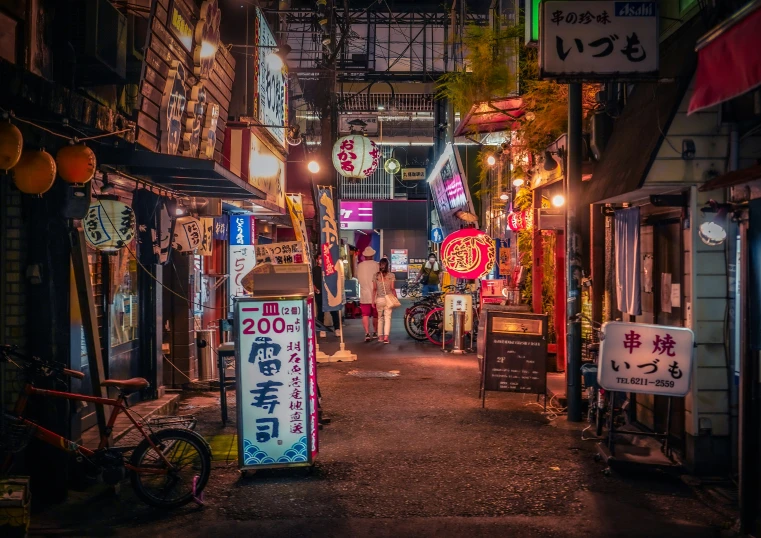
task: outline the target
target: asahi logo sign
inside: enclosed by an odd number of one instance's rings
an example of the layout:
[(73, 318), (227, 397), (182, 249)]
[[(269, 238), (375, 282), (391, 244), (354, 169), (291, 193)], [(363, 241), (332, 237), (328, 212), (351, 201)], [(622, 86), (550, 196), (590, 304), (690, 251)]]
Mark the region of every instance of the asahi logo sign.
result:
[(255, 104), (256, 117), (262, 125), (278, 126), (282, 124), (283, 128), (270, 127), (266, 128), (281, 145), (286, 146), (287, 106), (287, 66), (280, 70), (274, 69), (273, 62), (269, 57), (274, 54), (277, 43), (273, 34), (269, 27), (262, 11), (257, 8), (256, 44), (260, 46), (257, 50), (257, 92)]

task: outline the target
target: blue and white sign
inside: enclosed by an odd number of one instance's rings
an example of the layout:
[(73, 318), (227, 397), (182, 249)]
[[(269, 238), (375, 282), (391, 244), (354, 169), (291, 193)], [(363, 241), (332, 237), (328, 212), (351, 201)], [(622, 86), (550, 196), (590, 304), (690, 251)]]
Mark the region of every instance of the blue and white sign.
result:
[(310, 465), (316, 452), (316, 437), (313, 431), (317, 416), (316, 397), (312, 397), (316, 383), (310, 352), (309, 328), (311, 324), (308, 316), (311, 302), (304, 298), (284, 299), (238, 299), (235, 304), (235, 319), (239, 465), (240, 469)]
[(230, 245), (254, 245), (255, 235), (255, 221), (253, 216), (249, 215), (232, 215), (230, 218)]
[(431, 231), (431, 242), (438, 244), (443, 242), (444, 238), (443, 230), (440, 228), (433, 228)]

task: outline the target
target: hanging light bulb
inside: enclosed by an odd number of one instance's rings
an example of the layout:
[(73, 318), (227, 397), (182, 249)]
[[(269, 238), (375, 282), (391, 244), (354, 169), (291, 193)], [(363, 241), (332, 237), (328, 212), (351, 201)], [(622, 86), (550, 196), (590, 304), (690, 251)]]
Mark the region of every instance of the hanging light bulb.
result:
[(513, 186), (518, 187), (520, 187), (524, 185), (524, 179), (522, 178), (515, 178), (512, 183), (513, 183)]
[(509, 195), (505, 192), (502, 192), (500, 195), (500, 200), (505, 201), (506, 201), (509, 199)]
[(494, 155), (489, 155), (486, 160), (487, 164), (491, 167), (495, 165), (496, 163), (496, 159)]
[(313, 160), (308, 163), (307, 167), (310, 172), (314, 174), (314, 173), (318, 173), (320, 169), (319, 163), (317, 161)]
[(551, 201), (551, 202), (554, 207), (562, 207), (565, 203), (565, 198), (562, 194), (558, 194), (554, 196), (553, 197)]

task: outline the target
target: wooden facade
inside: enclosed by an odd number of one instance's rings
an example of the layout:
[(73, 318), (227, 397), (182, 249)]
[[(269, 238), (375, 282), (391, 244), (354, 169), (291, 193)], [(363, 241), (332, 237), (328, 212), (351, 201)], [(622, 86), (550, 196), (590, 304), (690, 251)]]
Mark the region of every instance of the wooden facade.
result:
[[(152, 151), (160, 151), (161, 127), (160, 114), (165, 85), (173, 62), (177, 61), (184, 65), (187, 74), (186, 89), (189, 97), (192, 88), (197, 82), (197, 78), (194, 74), (194, 62), (192, 54), (178, 41), (170, 26), (171, 8), (176, 4), (192, 17), (192, 25), (197, 22), (200, 12), (199, 6), (192, 0), (154, 0), (151, 12), (150, 23), (139, 91), (140, 95), (137, 116), (137, 127), (136, 142), (141, 146)], [(231, 94), (235, 75), (235, 60), (227, 49), (220, 42), (212, 71), (204, 83), (208, 102), (219, 104), (219, 118), (216, 131), (215, 160), (224, 166), (222, 152)]]

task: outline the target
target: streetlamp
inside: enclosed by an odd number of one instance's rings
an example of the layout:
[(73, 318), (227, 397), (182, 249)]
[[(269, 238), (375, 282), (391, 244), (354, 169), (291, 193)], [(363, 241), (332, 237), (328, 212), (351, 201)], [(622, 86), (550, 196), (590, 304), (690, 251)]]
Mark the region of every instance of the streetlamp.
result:
[(561, 194), (557, 194), (552, 198), (551, 202), (553, 206), (558, 208), (562, 207), (565, 203), (565, 197)]
[(318, 162), (314, 160), (310, 160), (307, 166), (307, 167), (309, 171), (310, 172), (314, 174), (318, 173), (320, 171), (320, 167)]

